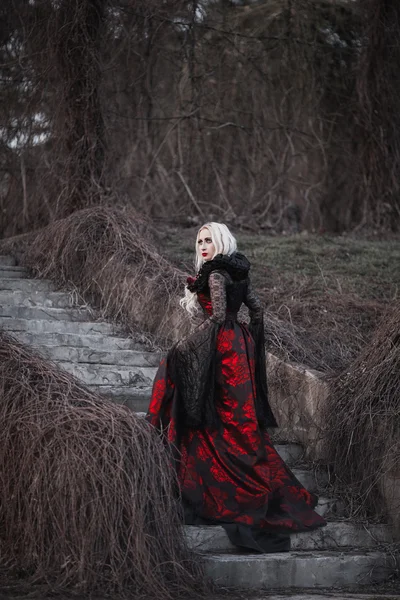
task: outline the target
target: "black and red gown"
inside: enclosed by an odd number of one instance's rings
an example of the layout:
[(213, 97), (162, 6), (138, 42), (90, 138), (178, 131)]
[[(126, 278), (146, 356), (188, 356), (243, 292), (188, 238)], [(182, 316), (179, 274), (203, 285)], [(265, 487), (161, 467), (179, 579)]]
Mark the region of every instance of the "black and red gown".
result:
[[(166, 358), (162, 360), (155, 378), (147, 418), (163, 435), (174, 455), (186, 523), (191, 525), (214, 524), (222, 525), (235, 545), (262, 552), (287, 551), (290, 547), (289, 533), (306, 531), (326, 525), (325, 520), (314, 511), (318, 498), (305, 489), (286, 465), (271, 443), (266, 427), (277, 426), (267, 399), (265, 355), (262, 305), (252, 289), (248, 276), (249, 263), (243, 255), (236, 253), (231, 257), (218, 255), (192, 284), (206, 319), (188, 336), (171, 349)], [(237, 314), (243, 301), (250, 310), (250, 326), (238, 321)]]

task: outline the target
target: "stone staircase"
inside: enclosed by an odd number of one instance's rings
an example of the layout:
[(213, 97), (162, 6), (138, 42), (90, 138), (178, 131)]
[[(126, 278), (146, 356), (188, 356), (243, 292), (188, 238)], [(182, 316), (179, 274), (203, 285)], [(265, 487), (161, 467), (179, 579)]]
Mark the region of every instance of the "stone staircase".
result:
[[(386, 545), (392, 542), (391, 531), (388, 526), (379, 524), (371, 525), (350, 522), (343, 519), (341, 502), (329, 493), (327, 469), (311, 470), (303, 462), (303, 449), (297, 444), (277, 444), (277, 450), (306, 488), (319, 494), (318, 512), (329, 520), (328, 527), (312, 532), (293, 535), (291, 553), (260, 555), (241, 552), (231, 545), (223, 529), (219, 527), (186, 527), (187, 540), (192, 547), (204, 557), (207, 574), (221, 586), (252, 590), (275, 589), (290, 593), (291, 589), (342, 588), (384, 582), (393, 576), (396, 570), (396, 562)], [(50, 281), (31, 279), (28, 270), (16, 265), (12, 257), (0, 256), (0, 326), (21, 341), (37, 349), (41, 354), (81, 380), (90, 388), (140, 413), (146, 411), (160, 355), (144, 344), (129, 338), (115, 325), (97, 320), (91, 308), (76, 305), (73, 294), (55, 291)]]
[(90, 308), (76, 305), (73, 294), (53, 290), (53, 286), (49, 281), (32, 279), (26, 269), (16, 266), (12, 257), (0, 257), (0, 327), (8, 331), (21, 341), (38, 349), (43, 356), (57, 363), (64, 369), (81, 380), (90, 388), (110, 397), (115, 401), (124, 403), (137, 412), (146, 412), (153, 380), (161, 356), (154, 352), (144, 344), (129, 338), (112, 324), (96, 320), (96, 316)]

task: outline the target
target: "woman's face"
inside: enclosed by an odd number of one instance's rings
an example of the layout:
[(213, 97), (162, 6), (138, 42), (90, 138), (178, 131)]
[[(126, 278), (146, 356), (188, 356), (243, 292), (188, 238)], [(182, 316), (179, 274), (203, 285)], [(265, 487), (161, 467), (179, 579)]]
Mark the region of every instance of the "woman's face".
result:
[(212, 260), (215, 253), (215, 247), (211, 237), (211, 233), (208, 228), (203, 228), (199, 233), (197, 238), (198, 250), (199, 253), (202, 257), (204, 261)]

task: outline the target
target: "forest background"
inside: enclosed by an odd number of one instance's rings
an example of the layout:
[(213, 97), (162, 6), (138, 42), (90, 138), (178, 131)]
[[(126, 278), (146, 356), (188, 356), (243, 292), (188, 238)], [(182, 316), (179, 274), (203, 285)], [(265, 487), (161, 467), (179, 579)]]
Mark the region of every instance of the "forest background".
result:
[(400, 8), (394, 0), (261, 0), (255, 2), (220, 0), (2, 0), (0, 14), (0, 240), (37, 231), (80, 210), (98, 206), (132, 211), (153, 225), (145, 234), (179, 270), (191, 272), (193, 239), (197, 226), (208, 219), (226, 222), (238, 235), (240, 246), (253, 262), (253, 278), (268, 308), (269, 346), (284, 359), (295, 360), (324, 371), (341, 370), (358, 354), (388, 306), (398, 297), (400, 200), (399, 25)]
[(219, 0), (3, 0), (0, 9), (0, 187), (1, 193), (0, 236), (9, 236), (42, 226), (75, 210), (106, 202), (127, 204), (152, 218), (188, 224), (212, 218), (267, 232), (297, 231), (337, 232), (366, 228), (390, 231), (398, 230), (400, 219), (399, 188), (400, 126), (398, 65), (400, 61), (398, 6), (394, 0), (265, 0), (254, 2)]

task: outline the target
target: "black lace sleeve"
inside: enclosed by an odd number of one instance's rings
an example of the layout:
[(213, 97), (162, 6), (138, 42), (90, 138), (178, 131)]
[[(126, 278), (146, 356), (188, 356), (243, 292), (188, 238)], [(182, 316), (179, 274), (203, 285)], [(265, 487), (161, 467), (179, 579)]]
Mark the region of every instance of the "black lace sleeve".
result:
[(173, 378), (180, 393), (181, 418), (183, 424), (192, 428), (213, 427), (217, 426), (217, 417), (214, 399), (215, 377), (215, 361), (217, 333), (226, 316), (226, 279), (223, 274), (215, 271), (209, 275), (209, 283), (210, 295), (213, 313), (194, 329), (190, 335), (182, 339), (171, 349), (168, 358)]
[(191, 317), (191, 321), (190, 334), (182, 338), (178, 343), (178, 347), (182, 348), (186, 345), (189, 338), (193, 335), (199, 334), (206, 329), (209, 328), (212, 323), (217, 324), (221, 324), (225, 321), (227, 304), (226, 297), (226, 278), (221, 272), (212, 272), (209, 277), (209, 284), (210, 296), (213, 312), (211, 316), (207, 316), (207, 314), (199, 311), (195, 315)]
[(263, 319), (263, 307), (262, 303), (257, 295), (254, 290), (250, 281), (249, 281), (244, 301), (249, 310), (250, 319), (251, 323), (260, 323)]
[(260, 426), (267, 427), (276, 427), (278, 426), (268, 401), (268, 389), (266, 373), (266, 357), (265, 344), (264, 321), (264, 307), (249, 281), (245, 297), (244, 302), (249, 309), (250, 321), (249, 329), (255, 344), (255, 355), (256, 359), (255, 368), (256, 390), (256, 410), (258, 419)]
[(210, 296), (213, 314), (201, 324), (195, 331), (198, 332), (203, 330), (210, 326), (210, 322), (221, 325), (226, 317), (226, 309), (227, 305), (226, 294), (226, 278), (222, 273), (215, 271), (209, 275), (209, 282)]

